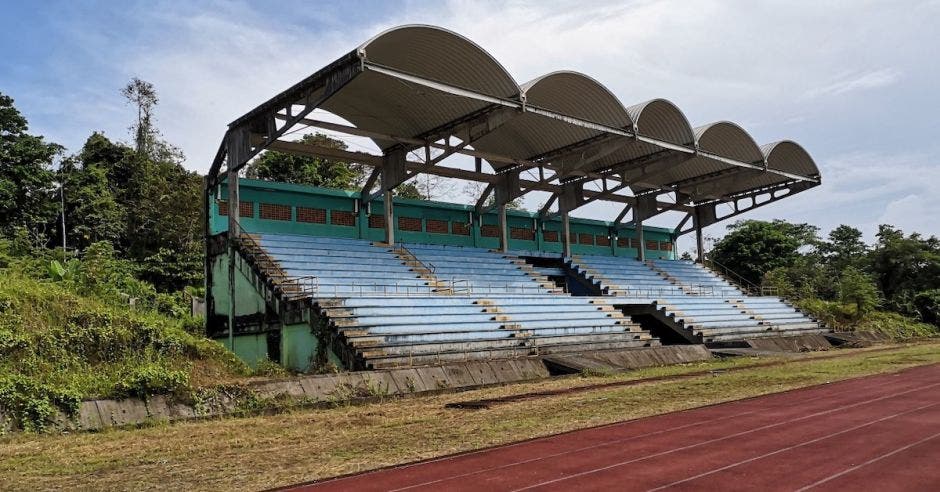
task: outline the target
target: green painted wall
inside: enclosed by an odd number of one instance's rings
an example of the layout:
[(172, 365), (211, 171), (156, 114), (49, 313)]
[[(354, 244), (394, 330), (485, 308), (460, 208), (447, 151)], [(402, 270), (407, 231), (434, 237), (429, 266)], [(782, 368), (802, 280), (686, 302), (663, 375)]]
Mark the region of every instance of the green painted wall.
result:
[[(384, 227), (369, 227), (369, 214), (382, 221), (385, 205), (380, 197), (366, 206), (359, 207), (358, 193), (282, 183), (242, 179), (239, 186), (241, 202), (250, 204), (250, 214), (240, 217), (241, 227), (250, 232), (284, 233), (356, 238), (378, 241), (384, 239)], [(394, 204), (396, 242), (484, 247), (494, 249), (499, 247), (499, 238), (493, 234), (499, 221), (495, 211), (477, 215), (471, 206), (457, 204), (396, 198)], [(572, 217), (569, 226), (576, 239), (571, 242), (572, 253), (637, 257), (636, 248), (616, 246), (616, 237), (635, 237), (634, 228), (620, 228), (614, 231), (610, 222)], [(520, 229), (510, 233), (509, 249), (554, 252), (561, 252), (561, 242), (545, 242), (542, 230), (561, 231), (560, 220), (543, 221), (534, 213), (523, 211), (508, 211), (507, 216), (508, 227)], [(646, 258), (675, 258), (672, 230), (655, 227), (644, 227), (646, 241), (656, 241), (657, 249), (647, 248)], [(224, 182), (210, 202), (210, 230), (214, 234), (227, 230), (227, 217), (219, 214), (219, 201), (228, 195)], [(261, 204), (289, 206), (289, 220), (261, 219)], [(323, 210), (324, 223), (312, 223), (299, 220), (299, 208)], [(353, 220), (348, 225), (337, 219), (334, 211), (353, 214)], [(468, 224), (468, 234), (456, 234), (455, 225)], [(598, 244), (598, 237), (609, 238), (610, 245)], [(443, 231), (434, 230), (434, 220), (443, 225)], [(401, 225), (416, 225), (415, 230), (403, 230)]]
[[(214, 281), (210, 287), (212, 297), (214, 301), (214, 314), (228, 315), (230, 302), (229, 292), (228, 261), (227, 255), (221, 255), (214, 259), (212, 265), (212, 277)], [(236, 304), (236, 315), (240, 316), (261, 313), (265, 312), (266, 304), (263, 298), (249, 281), (240, 271), (236, 270)]]
[[(301, 372), (306, 372), (310, 370), (320, 343), (312, 332), (310, 325), (304, 323), (300, 324), (285, 325), (281, 331), (281, 365), (286, 368)], [(339, 369), (344, 369), (342, 362), (332, 351), (327, 350), (328, 360)]]
[[(234, 337), (235, 353), (240, 359), (253, 368), (257, 367), (257, 363), (268, 358), (267, 347), (267, 338), (265, 334), (252, 334), (248, 335), (239, 335)], [(228, 337), (215, 339), (216, 341), (230, 350)]]
[(309, 371), (313, 357), (316, 353), (318, 342), (312, 332), (309, 324), (303, 323), (304, 324), (285, 325), (281, 331), (281, 365), (286, 368), (297, 371), (304, 372)]
[[(245, 231), (260, 233), (283, 233), (382, 240), (385, 235), (384, 227), (369, 227), (369, 214), (381, 219), (384, 214), (383, 199), (376, 199), (366, 207), (359, 206), (357, 193), (297, 185), (244, 179), (240, 181), (240, 200), (250, 204), (250, 211), (239, 219)], [(498, 248), (500, 239), (493, 234), (498, 226), (498, 215), (494, 212), (477, 215), (471, 206), (447, 203), (395, 198), (395, 240), (407, 243), (421, 243)], [(611, 223), (579, 218), (570, 218), (570, 228), (574, 237), (571, 243), (572, 254), (613, 255), (636, 258), (637, 249), (617, 246), (617, 238), (633, 238), (636, 232), (630, 227), (613, 231)], [(558, 219), (542, 221), (532, 212), (511, 210), (507, 212), (507, 224), (510, 229), (510, 250), (561, 252), (562, 242), (545, 240), (545, 231), (561, 231), (561, 223)], [(307, 323), (284, 325), (280, 332), (281, 365), (292, 370), (308, 372), (318, 347), (318, 341)], [(215, 315), (227, 315), (229, 307), (227, 255), (221, 254), (213, 259), (211, 265), (213, 282), (210, 287)], [(245, 276), (236, 272), (236, 307), (238, 316), (265, 313), (265, 301)], [(266, 334), (236, 336), (235, 353), (252, 366), (268, 356)], [(210, 231), (213, 235), (227, 230), (227, 217), (219, 213), (220, 197), (227, 197), (224, 183), (210, 202), (209, 217)], [(673, 244), (672, 230), (646, 226), (645, 239), (661, 245)], [(321, 210), (317, 223), (300, 220), (301, 208)], [(674, 258), (673, 251), (647, 249), (647, 258)], [(281, 220), (262, 217), (262, 204), (277, 205), (266, 210), (278, 209)], [(342, 369), (342, 363), (333, 353), (328, 353), (329, 360)], [(458, 234), (456, 228), (466, 224), (466, 234)], [(410, 225), (419, 230), (402, 230)], [(219, 339), (226, 346), (228, 339)]]

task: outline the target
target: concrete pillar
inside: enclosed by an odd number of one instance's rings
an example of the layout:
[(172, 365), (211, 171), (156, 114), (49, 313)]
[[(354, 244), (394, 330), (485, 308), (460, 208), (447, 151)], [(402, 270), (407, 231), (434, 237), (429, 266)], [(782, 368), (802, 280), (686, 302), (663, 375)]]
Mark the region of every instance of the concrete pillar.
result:
[(639, 244), (637, 248), (638, 252), (638, 256), (637, 256), (640, 261), (645, 261), (646, 257), (645, 252), (646, 246), (645, 242), (643, 224), (642, 220), (637, 220), (635, 226), (636, 234), (636, 238)]
[(508, 252), (509, 248), (509, 242), (507, 218), (507, 208), (506, 204), (500, 204), (498, 207), (498, 220), (500, 244), (500, 250), (503, 252)]
[(570, 220), (569, 213), (566, 211), (562, 213), (562, 241), (563, 257), (571, 257), (570, 232)]
[(384, 216), (386, 237), (385, 238), (385, 242), (390, 245), (394, 245), (395, 237), (394, 238), (395, 221), (394, 223), (393, 196), (392, 191), (387, 190), (384, 194)]

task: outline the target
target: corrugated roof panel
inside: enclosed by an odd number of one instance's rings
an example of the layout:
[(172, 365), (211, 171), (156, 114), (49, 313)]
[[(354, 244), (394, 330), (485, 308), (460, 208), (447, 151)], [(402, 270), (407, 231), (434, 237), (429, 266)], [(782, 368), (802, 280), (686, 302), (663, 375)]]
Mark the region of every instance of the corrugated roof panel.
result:
[(527, 104), (529, 104), (611, 127), (632, 129), (633, 124), (626, 109), (620, 101), (610, 90), (594, 79), (584, 74), (571, 71), (559, 71), (544, 75), (522, 85), (522, 91), (526, 98)]
[(518, 84), (499, 62), (474, 42), (454, 32), (434, 26), (422, 25), (406, 25), (390, 29), (374, 37), (359, 47), (369, 61), (415, 75), (493, 96), (506, 98), (516, 96), (519, 92)]
[[(384, 66), (392, 70), (501, 99), (519, 101), (524, 97), (528, 105), (609, 127), (635, 130), (639, 135), (749, 163), (767, 162), (769, 169), (810, 176), (819, 176), (818, 168), (802, 147), (788, 140), (759, 148), (747, 132), (731, 122), (716, 122), (693, 129), (684, 114), (669, 100), (656, 99), (625, 108), (619, 99), (601, 83), (584, 74), (568, 71), (552, 72), (520, 86), (498, 61), (470, 40), (445, 29), (422, 25), (410, 25), (387, 30), (360, 46), (357, 52), (369, 65)], [(618, 136), (553, 117), (520, 111), (472, 143), (473, 148), (515, 159), (529, 159), (569, 147), (568, 155), (556, 159), (572, 176), (603, 169), (615, 170), (626, 178), (660, 186), (681, 183), (682, 189), (701, 195), (720, 196), (786, 181), (787, 177), (738, 167), (699, 155), (687, 154), (624, 136)], [(474, 115), (494, 102), (427, 84), (375, 70), (362, 71), (321, 106), (363, 129), (403, 137), (418, 137), (442, 126)], [(377, 141), (384, 150), (394, 142)], [(648, 159), (655, 154), (659, 161)]]
[(639, 134), (653, 138), (664, 140), (675, 144), (691, 146), (694, 142), (694, 136), (691, 126), (683, 113), (670, 101), (663, 99), (655, 99), (628, 107), (627, 110), (631, 118), (635, 123)]
[(526, 159), (600, 135), (602, 132), (581, 127), (570, 125), (562, 121), (543, 117), (532, 113), (522, 113), (504, 124), (494, 131), (473, 142), (473, 147), (479, 150), (496, 153), (509, 157), (520, 159)]
[(701, 150), (744, 162), (753, 163), (763, 162), (764, 157), (761, 149), (750, 135), (742, 128), (736, 124), (726, 121), (719, 121), (698, 127), (694, 129), (696, 145)]
[(792, 141), (785, 140), (763, 145), (761, 149), (767, 160), (768, 168), (802, 175), (807, 176), (820, 176), (819, 169), (809, 154), (798, 144)]
[[(397, 136), (410, 137), (420, 135), (451, 121), (485, 108), (487, 103), (465, 98), (460, 98), (395, 79), (373, 72), (365, 72), (351, 81), (338, 93), (324, 103), (322, 108), (347, 120), (359, 128)], [(375, 141), (379, 147), (385, 149), (396, 143), (389, 141)]]

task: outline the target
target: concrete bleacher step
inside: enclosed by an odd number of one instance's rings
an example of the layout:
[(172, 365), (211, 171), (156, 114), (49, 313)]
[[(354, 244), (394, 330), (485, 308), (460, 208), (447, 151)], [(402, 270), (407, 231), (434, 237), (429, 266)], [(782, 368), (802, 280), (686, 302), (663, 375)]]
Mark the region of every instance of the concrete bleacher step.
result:
[[(325, 318), (355, 356), (373, 366), (377, 364), (401, 364), (404, 360), (476, 357), (504, 357), (548, 351), (578, 350), (591, 348), (648, 346), (659, 342), (613, 305), (568, 296), (549, 279), (545, 272), (564, 273), (564, 269), (537, 269), (519, 256), (477, 248), (424, 245), (393, 246), (379, 242), (282, 234), (258, 235), (259, 246), (253, 249), (260, 259), (262, 253), (270, 253), (271, 279), (283, 283), (284, 289), (302, 292), (303, 287), (289, 283), (294, 277), (315, 275), (322, 289), (312, 294), (314, 309)], [(274, 264), (287, 267), (275, 272)]]
[(646, 341), (606, 342), (587, 344), (558, 345), (547, 347), (528, 347), (522, 346), (509, 349), (482, 350), (453, 352), (444, 352), (433, 354), (418, 354), (372, 358), (367, 361), (368, 367), (376, 369), (385, 368), (430, 365), (452, 362), (483, 360), (505, 359), (540, 355), (587, 352), (606, 350), (640, 348), (660, 345), (657, 339)]

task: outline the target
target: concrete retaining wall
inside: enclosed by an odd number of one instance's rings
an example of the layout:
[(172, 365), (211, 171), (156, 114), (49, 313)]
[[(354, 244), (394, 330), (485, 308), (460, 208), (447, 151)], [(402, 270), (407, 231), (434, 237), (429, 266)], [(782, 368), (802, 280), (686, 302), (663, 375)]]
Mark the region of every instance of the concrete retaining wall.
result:
[[(448, 365), (355, 372), (308, 376), (290, 379), (261, 381), (250, 383), (245, 387), (242, 396), (253, 394), (259, 397), (315, 404), (398, 395), (439, 392), (454, 389), (466, 389), (490, 385), (548, 378), (550, 374), (544, 361), (538, 357), (501, 360), (469, 362)], [(91, 400), (82, 402), (77, 415), (70, 419), (61, 414), (55, 423), (57, 428), (72, 430), (94, 430), (110, 427), (136, 425), (152, 421), (172, 421), (215, 416), (235, 412), (244, 399), (236, 395), (221, 394), (197, 407), (174, 401), (171, 397), (158, 396), (147, 399)], [(552, 357), (567, 360), (570, 364), (581, 363), (585, 368), (621, 370), (706, 360), (712, 356), (703, 345), (692, 345), (604, 351)]]
[[(546, 378), (550, 375), (542, 361), (536, 358), (472, 362), (451, 365), (342, 373), (302, 377), (288, 380), (275, 380), (250, 383), (246, 389), (263, 398), (290, 399), (308, 403), (324, 403), (386, 396), (436, 392), (450, 389), (479, 387), (488, 385)], [(176, 402), (171, 397), (158, 396), (147, 399), (97, 400), (82, 401), (76, 416), (70, 419), (61, 414), (56, 420), (55, 427), (65, 430), (94, 430), (110, 427), (142, 424), (151, 421), (172, 421), (214, 416), (237, 410), (238, 398), (222, 395), (209, 405), (199, 408)]]
[(548, 356), (544, 358), (547, 363), (573, 371), (593, 370), (598, 371), (618, 371), (702, 361), (712, 358), (710, 351), (703, 345), (698, 345), (682, 345), (653, 347), (641, 349), (599, 351), (580, 354), (567, 354)]
[(808, 334), (796, 336), (759, 338), (745, 340), (747, 344), (754, 349), (769, 351), (798, 352), (828, 350), (833, 348), (831, 343), (822, 334)]

